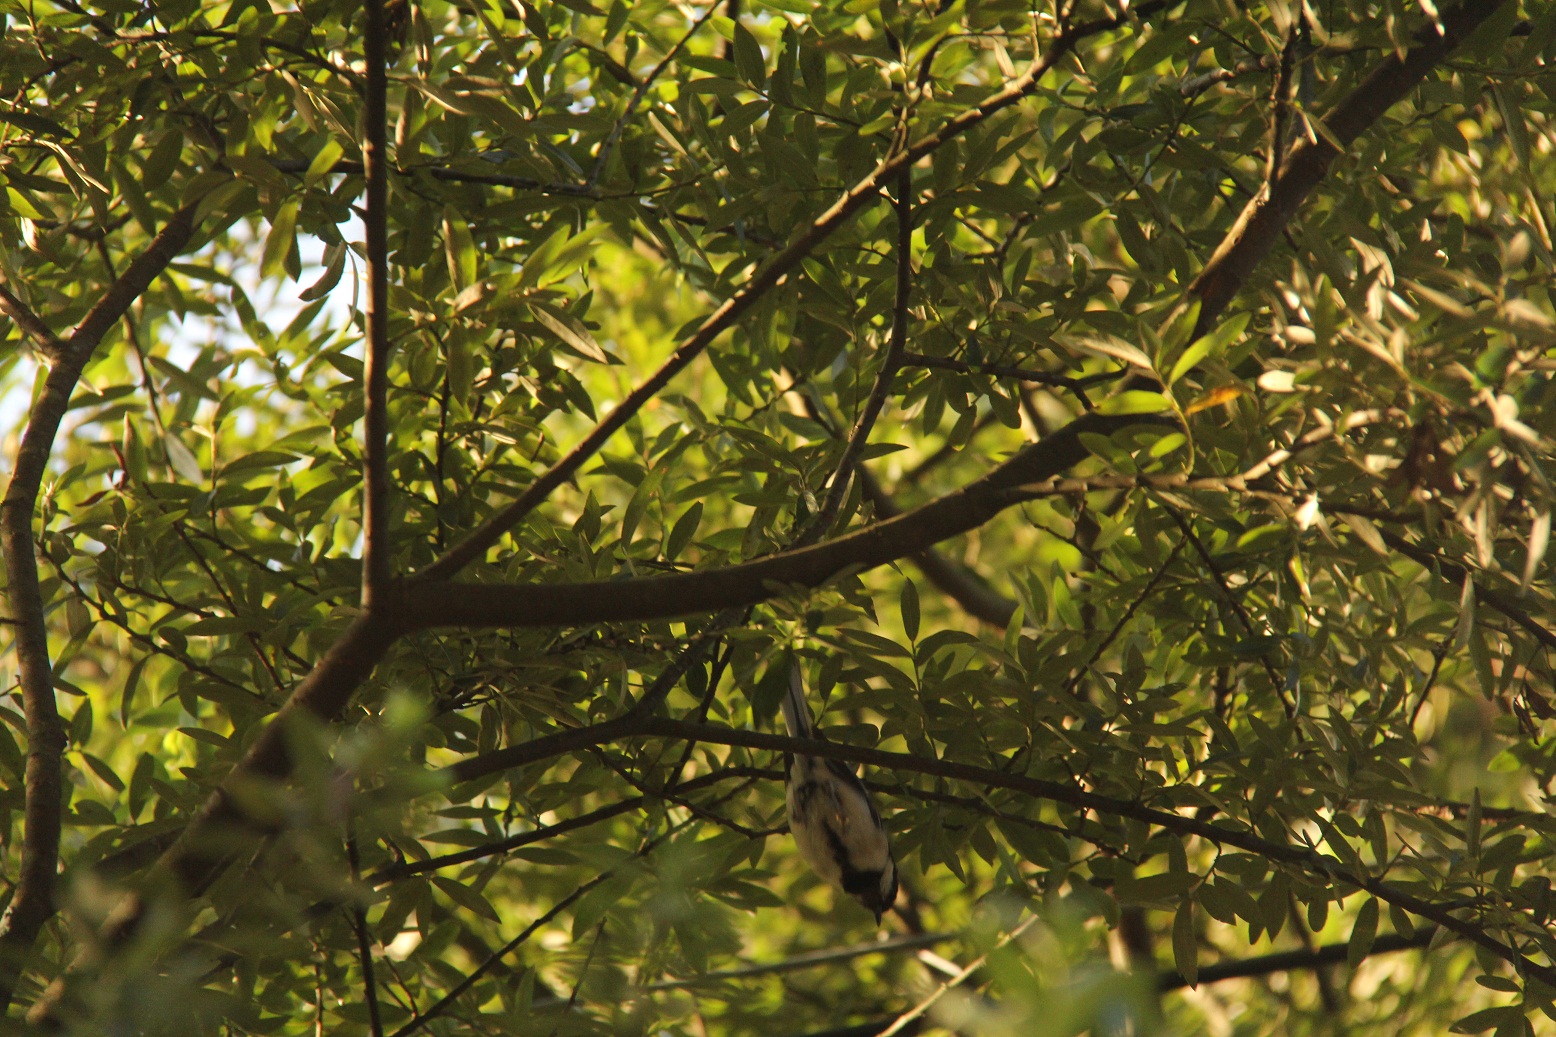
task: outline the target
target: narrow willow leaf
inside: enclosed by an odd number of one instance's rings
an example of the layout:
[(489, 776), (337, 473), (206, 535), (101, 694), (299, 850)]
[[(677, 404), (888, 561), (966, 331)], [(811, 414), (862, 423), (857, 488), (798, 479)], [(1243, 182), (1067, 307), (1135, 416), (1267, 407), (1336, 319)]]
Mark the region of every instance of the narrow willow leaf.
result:
[(765, 88), (766, 80), (765, 60), (760, 45), (752, 34), (737, 20), (734, 24), (733, 40), (736, 68), (741, 78), (757, 89)]
[(920, 621), (919, 600), (915, 585), (911, 579), (905, 579), (900, 594), (899, 604), (904, 630), (910, 641), (917, 641)]
[(573, 320), (557, 317), (538, 305), (531, 308), (537, 321), (546, 327), (570, 350), (585, 358), (601, 363), (609, 363), (611, 358), (582, 325)]
[(180, 477), (191, 483), (198, 484), (204, 481), (204, 472), (195, 456), (176, 434), (170, 431), (162, 437), (169, 464)]
[(1176, 968), (1190, 988), (1196, 987), (1198, 978), (1198, 941), (1194, 918), (1194, 899), (1185, 897), (1179, 904), (1175, 913), (1172, 937), (1172, 943)]
[(1369, 898), (1362, 906), (1358, 912), (1347, 947), (1347, 957), (1350, 967), (1354, 970), (1370, 953), (1377, 935), (1380, 913), (1377, 898)]
[(1529, 538), (1524, 567), (1520, 583), (1520, 592), (1527, 592), (1545, 556), (1548, 547), (1551, 528), (1551, 514), (1549, 509), (1543, 509), (1537, 513), (1531, 523)]
[(704, 505), (702, 501), (697, 501), (676, 521), (668, 537), (664, 551), (666, 559), (672, 561), (680, 557), (694, 536), (702, 517)]
[(299, 292), (299, 299), (305, 302), (316, 300), (325, 296), (337, 285), (344, 270), (346, 248), (341, 242), (327, 246), (324, 255), (326, 266), (324, 271), (316, 282)]
[(295, 229), (300, 202), (292, 198), (283, 204), (273, 221), (263, 249), (260, 274), (264, 277), (277, 277), (286, 272), (288, 260), (295, 249)]

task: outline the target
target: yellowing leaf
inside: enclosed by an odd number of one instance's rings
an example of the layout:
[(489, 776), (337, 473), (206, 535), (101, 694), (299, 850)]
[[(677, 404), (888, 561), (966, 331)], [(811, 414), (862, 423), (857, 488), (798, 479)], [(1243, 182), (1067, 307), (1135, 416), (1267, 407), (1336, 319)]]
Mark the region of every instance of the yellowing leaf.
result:
[(1205, 394), (1185, 408), (1185, 415), (1192, 415), (1219, 405), (1228, 404), (1243, 394), (1245, 390), (1239, 385), (1231, 384), (1218, 387)]

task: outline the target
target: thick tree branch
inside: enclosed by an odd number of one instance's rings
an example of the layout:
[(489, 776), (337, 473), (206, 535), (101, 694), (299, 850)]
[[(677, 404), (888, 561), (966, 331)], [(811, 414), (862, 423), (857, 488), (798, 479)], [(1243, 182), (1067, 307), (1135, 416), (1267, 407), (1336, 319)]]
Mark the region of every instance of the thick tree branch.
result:
[(175, 212), (146, 248), (108, 289), (77, 327), (70, 339), (70, 352), (84, 354), (81, 363), (83, 367), (105, 335), (187, 245), (194, 232), (196, 205), (189, 205)]
[(1341, 152), (1335, 145), (1348, 146), (1412, 90), (1507, 0), (1467, 0), (1415, 34), (1418, 43), (1403, 55), (1388, 55), (1322, 122), (1323, 132), (1300, 140), (1286, 155), (1279, 168), (1250, 201), (1187, 292), (1201, 303), (1194, 336), (1205, 334), (1283, 234), (1292, 217)]
[(362, 606), (371, 610), (390, 579), (390, 557), (387, 400), (390, 347), (388, 331), (387, 186), (386, 93), (387, 31), (382, 0), (366, 0), (364, 50), (365, 71), (362, 151), (365, 170), (365, 244), (368, 287), (365, 320), (366, 342), (363, 427), (364, 537), (362, 568)]
[(916, 554), (939, 542), (978, 527), (1023, 496), (1012, 491), (1024, 484), (1049, 480), (1088, 456), (1080, 438), (1086, 434), (1108, 435), (1123, 428), (1158, 420), (1150, 417), (1086, 414), (1052, 435), (1027, 448), (980, 479), (909, 512), (836, 539), (717, 570), (611, 582), (568, 584), (488, 585), (450, 582), (421, 584), (403, 601), (405, 623), (415, 628), (567, 625), (669, 617), (755, 604), (782, 593), (785, 586), (818, 587), (841, 573), (862, 571)]
[(512, 503), (493, 516), (415, 577), (415, 582), (428, 585), (448, 579), (480, 556), (568, 479), (653, 397), (757, 302), (795, 270), (803, 260), (861, 209), (874, 202), (898, 173), (1027, 96), (1046, 73), (1082, 39), (1117, 28), (1131, 18), (1139, 18), (1174, 5), (1180, 0), (1162, 2), (1142, 5), (1130, 15), (1101, 19), (1065, 30), (1014, 79), (983, 102), (953, 117), (936, 130), (884, 161), (840, 197), (776, 255), (754, 272), (742, 287), (715, 309), (651, 376), (632, 390), (588, 435), (533, 482)]
[(32, 409), (0, 511), (0, 550), (5, 564), (28, 743), (25, 782), (24, 828), (21, 869), (13, 897), (0, 926), (0, 1014), (9, 1006), (26, 959), (40, 930), (55, 911), (54, 889), (61, 824), (62, 794), (61, 758), (67, 739), (57, 711), (33, 529), (37, 498), (54, 443), (78, 380), (107, 332), (186, 245), (193, 233), (193, 209), (187, 208), (175, 213), (146, 249), (110, 287), (64, 344), (34, 315), (29, 318), (37, 326), (28, 333), (44, 335), (53, 363), (38, 401)]

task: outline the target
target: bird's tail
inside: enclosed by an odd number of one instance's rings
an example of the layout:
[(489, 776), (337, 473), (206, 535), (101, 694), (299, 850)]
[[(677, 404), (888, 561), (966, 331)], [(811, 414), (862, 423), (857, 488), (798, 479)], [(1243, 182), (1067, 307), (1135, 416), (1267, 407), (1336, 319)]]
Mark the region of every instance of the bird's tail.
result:
[(788, 690), (781, 703), (782, 710), (788, 730), (791, 736), (799, 738), (808, 738), (813, 736), (813, 727), (810, 710), (806, 702), (802, 674), (798, 658), (791, 661)]

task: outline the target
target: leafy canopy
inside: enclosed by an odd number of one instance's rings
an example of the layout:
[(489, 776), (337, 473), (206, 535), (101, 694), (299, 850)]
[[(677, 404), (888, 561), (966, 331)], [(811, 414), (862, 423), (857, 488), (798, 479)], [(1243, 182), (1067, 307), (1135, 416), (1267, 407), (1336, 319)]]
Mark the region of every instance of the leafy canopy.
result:
[[(0, 303), (6, 422), (7, 699), (0, 706), (0, 1001), (83, 1032), (366, 1033), (808, 1032), (922, 1011), (959, 1033), (1360, 1031), (1530, 1033), (1556, 1015), (1551, 883), (1551, 500), (1556, 13), (1541, 3), (901, 2), (534, 0), (0, 2)], [(784, 831), (776, 701), (797, 658), (834, 756), (866, 765), (904, 870), (904, 896), (876, 946), (865, 913), (805, 871)]]

